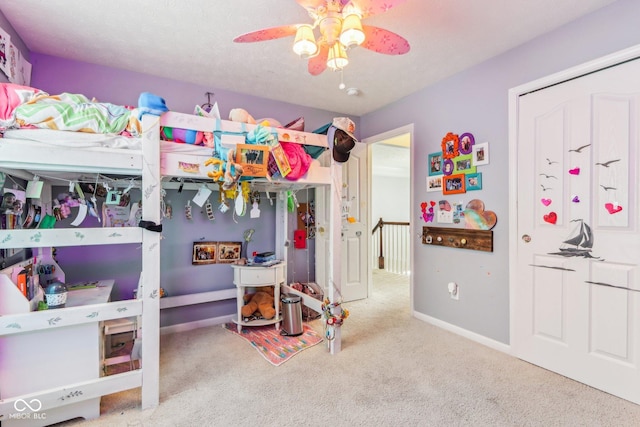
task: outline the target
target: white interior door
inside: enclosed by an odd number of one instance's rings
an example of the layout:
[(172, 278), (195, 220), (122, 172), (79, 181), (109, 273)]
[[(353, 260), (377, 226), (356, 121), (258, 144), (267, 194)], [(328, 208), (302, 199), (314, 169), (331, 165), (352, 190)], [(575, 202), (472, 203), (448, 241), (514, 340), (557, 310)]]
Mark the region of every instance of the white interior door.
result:
[(342, 240), (342, 294), (344, 301), (350, 301), (367, 298), (368, 294), (369, 250), (368, 202), (367, 179), (368, 170), (367, 165), (367, 145), (360, 143), (351, 150), (349, 161), (343, 164), (343, 195), (345, 203), (343, 214), (347, 218), (343, 221)]
[[(341, 196), (343, 201), (341, 226), (340, 269), (341, 286), (340, 293), (344, 302), (366, 298), (368, 293), (369, 264), (368, 231), (367, 152), (367, 144), (359, 143), (351, 150), (349, 160), (341, 165), (342, 179), (337, 181), (341, 187)], [(328, 271), (333, 249), (329, 243), (330, 235), (331, 201), (334, 196), (329, 188), (321, 188), (316, 191), (317, 204), (316, 209), (316, 278), (319, 283), (329, 283)], [(347, 218), (352, 218), (352, 223)]]
[(512, 260), (512, 348), (517, 357), (636, 403), (640, 403), (640, 232), (638, 201), (638, 179), (640, 144), (640, 58), (521, 95), (514, 101), (517, 108), (517, 141), (517, 187), (512, 195), (517, 195), (515, 236), (511, 240), (516, 247)]

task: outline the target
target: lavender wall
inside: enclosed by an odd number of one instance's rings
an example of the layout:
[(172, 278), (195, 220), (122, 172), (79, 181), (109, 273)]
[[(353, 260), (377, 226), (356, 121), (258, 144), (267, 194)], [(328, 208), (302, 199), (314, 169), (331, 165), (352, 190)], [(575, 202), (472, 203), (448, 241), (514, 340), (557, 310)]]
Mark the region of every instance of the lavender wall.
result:
[[(244, 108), (257, 119), (271, 117), (285, 124), (301, 116), (305, 118), (305, 130), (312, 131), (330, 122), (338, 113), (309, 108), (190, 84), (122, 70), (32, 53), (33, 69), (32, 85), (53, 94), (63, 92), (80, 93), (103, 102), (136, 106), (139, 93), (147, 91), (162, 96), (171, 110), (192, 114), (195, 105), (207, 102), (205, 91), (215, 92), (212, 102), (217, 100), (223, 119), (232, 108)], [(274, 250), (275, 232), (275, 208), (270, 205), (264, 193), (261, 198), (261, 216), (259, 220), (251, 219), (248, 214), (234, 222), (231, 211), (225, 214), (216, 211), (216, 219), (212, 224), (192, 202), (194, 220), (186, 221), (183, 207), (195, 194), (195, 190), (179, 192), (169, 189), (166, 199), (173, 203), (174, 219), (163, 221), (163, 236), (161, 254), (161, 285), (171, 296), (233, 287), (231, 267), (224, 265), (206, 265), (192, 266), (191, 261), (192, 243), (201, 240), (224, 241), (241, 241), (244, 230), (251, 228), (257, 229), (249, 250), (260, 252)], [(129, 299), (137, 285), (141, 267), (139, 249), (135, 244), (126, 247), (106, 246), (58, 249), (58, 260), (67, 273), (69, 282), (110, 277), (116, 279), (113, 299)], [(161, 327), (236, 313), (235, 301), (231, 300), (180, 308), (163, 310), (161, 314)], [(311, 240), (307, 250), (290, 250), (289, 275), (295, 273), (297, 281), (307, 277), (308, 259), (314, 259), (314, 246)], [(217, 209), (217, 192), (210, 199)], [(83, 225), (93, 225), (91, 219), (86, 219)], [(292, 230), (288, 239), (293, 241)], [(309, 277), (315, 277), (312, 270)], [(353, 117), (357, 124), (359, 118)]]
[[(150, 92), (164, 97), (169, 110), (192, 114), (195, 106), (207, 103), (206, 92), (214, 92), (211, 102), (217, 101), (223, 120), (227, 118), (232, 108), (244, 108), (255, 118), (273, 118), (285, 124), (301, 116), (305, 118), (305, 130), (311, 131), (331, 122), (338, 113), (270, 100), (256, 96), (247, 95), (221, 90), (139, 73), (81, 62), (68, 60), (32, 52), (31, 57), (33, 63), (32, 86), (53, 94), (62, 92), (81, 93), (89, 97), (93, 97), (102, 102), (137, 106), (140, 92)], [(353, 117), (354, 120), (358, 126), (358, 117)]]
[[(499, 218), (494, 231), (494, 253), (488, 253), (422, 245), (418, 237), (414, 241), (414, 307), (417, 312), (503, 343), (509, 343), (509, 305), (508, 260), (509, 252), (508, 230), (508, 90), (521, 84), (640, 43), (640, 27), (637, 22), (640, 12), (640, 3), (636, 0), (619, 0), (611, 5), (519, 47), (413, 94), (395, 103), (361, 118), (362, 137), (369, 137), (410, 123), (414, 123), (413, 158), (414, 205), (411, 212), (418, 212), (421, 201), (443, 199), (466, 202), (477, 197), (484, 201), (486, 209), (494, 211)], [(425, 191), (426, 166), (429, 153), (440, 150), (441, 139), (448, 132), (472, 132), (478, 142), (488, 141), (490, 145), (490, 164), (477, 168), (483, 175), (483, 190), (455, 196), (435, 196)], [(460, 284), (460, 301), (451, 300), (446, 289), (450, 280)], [(425, 224), (415, 215), (411, 220), (420, 228)]]

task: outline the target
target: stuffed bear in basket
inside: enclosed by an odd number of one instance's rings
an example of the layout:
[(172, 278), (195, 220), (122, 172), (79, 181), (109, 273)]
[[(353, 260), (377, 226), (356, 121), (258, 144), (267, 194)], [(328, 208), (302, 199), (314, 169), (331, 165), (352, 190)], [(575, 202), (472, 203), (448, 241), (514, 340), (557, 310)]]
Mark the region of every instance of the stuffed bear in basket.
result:
[(242, 307), (241, 312), (243, 318), (254, 318), (273, 319), (275, 315), (274, 300), (274, 290), (273, 286), (265, 286), (261, 287), (255, 288), (255, 292), (246, 294), (244, 296), (245, 305)]

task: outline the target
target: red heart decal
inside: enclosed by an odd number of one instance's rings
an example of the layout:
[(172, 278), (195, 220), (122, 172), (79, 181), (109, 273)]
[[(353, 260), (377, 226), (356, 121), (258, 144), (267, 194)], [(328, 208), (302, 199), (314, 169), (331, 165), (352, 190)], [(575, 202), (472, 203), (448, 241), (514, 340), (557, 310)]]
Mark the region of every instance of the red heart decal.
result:
[(435, 206), (436, 202), (435, 204), (435, 201), (430, 201), (430, 204), (432, 207)]
[(573, 175), (579, 175), (580, 171), (580, 168), (578, 167), (570, 170), (569, 169), (569, 173)]
[(420, 206), (421, 206), (421, 210), (424, 212), (425, 211), (427, 206), (426, 202), (422, 202)]
[(552, 202), (552, 200), (551, 199), (547, 199), (543, 198), (544, 199), (541, 199), (542, 204), (545, 206), (549, 206)]
[(622, 210), (622, 206), (615, 204), (617, 205), (615, 205), (611, 203), (607, 203), (606, 202), (605, 207), (610, 214), (614, 214), (621, 211)]
[(557, 215), (555, 212), (551, 212), (543, 217), (544, 221), (552, 224), (556, 224), (557, 220)]

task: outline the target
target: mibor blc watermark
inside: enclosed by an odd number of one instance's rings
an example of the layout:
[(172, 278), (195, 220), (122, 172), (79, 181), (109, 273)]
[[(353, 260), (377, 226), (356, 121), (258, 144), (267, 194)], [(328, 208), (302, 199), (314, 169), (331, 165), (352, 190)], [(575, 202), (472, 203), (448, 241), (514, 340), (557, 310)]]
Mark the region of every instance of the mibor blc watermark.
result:
[(46, 420), (46, 413), (42, 412), (43, 413), (39, 412), (42, 407), (41, 401), (37, 399), (32, 399), (29, 401), (22, 399), (17, 399), (14, 403), (14, 408), (16, 412), (8, 414), (8, 419), (21, 419)]

